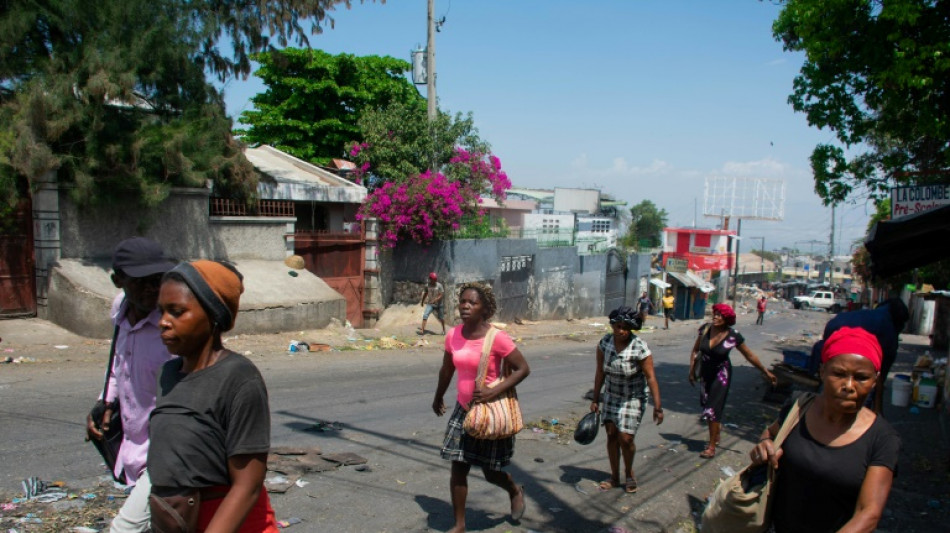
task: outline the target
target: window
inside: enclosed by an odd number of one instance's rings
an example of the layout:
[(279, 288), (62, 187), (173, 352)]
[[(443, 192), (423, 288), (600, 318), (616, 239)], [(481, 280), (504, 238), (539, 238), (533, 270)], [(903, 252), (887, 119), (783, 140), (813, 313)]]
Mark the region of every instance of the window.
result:
[(597, 233), (606, 233), (610, 231), (611, 224), (609, 220), (593, 220), (592, 223), (591, 231)]

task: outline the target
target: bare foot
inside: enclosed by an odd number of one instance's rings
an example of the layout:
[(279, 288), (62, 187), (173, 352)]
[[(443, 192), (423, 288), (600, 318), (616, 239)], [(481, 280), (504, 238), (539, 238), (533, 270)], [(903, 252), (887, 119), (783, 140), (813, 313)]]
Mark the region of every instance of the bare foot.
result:
[(524, 486), (518, 486), (519, 491), (518, 494), (511, 498), (511, 517), (513, 521), (518, 521), (523, 517), (526, 507), (524, 495)]
[(447, 532), (448, 533), (465, 533), (466, 529), (464, 525), (457, 525)]

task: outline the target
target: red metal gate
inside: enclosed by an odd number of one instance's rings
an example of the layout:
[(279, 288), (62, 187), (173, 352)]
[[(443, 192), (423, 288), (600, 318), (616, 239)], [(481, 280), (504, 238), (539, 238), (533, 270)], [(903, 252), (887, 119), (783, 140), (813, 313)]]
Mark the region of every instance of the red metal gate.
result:
[(36, 314), (36, 301), (31, 202), (24, 199), (13, 213), (12, 224), (0, 226), (0, 317), (31, 316)]
[(295, 236), (295, 253), (304, 259), (306, 269), (316, 275), (344, 297), (346, 301), (346, 317), (354, 327), (363, 327), (363, 318), (365, 247), (365, 240), (362, 233), (353, 233), (318, 231), (296, 231)]

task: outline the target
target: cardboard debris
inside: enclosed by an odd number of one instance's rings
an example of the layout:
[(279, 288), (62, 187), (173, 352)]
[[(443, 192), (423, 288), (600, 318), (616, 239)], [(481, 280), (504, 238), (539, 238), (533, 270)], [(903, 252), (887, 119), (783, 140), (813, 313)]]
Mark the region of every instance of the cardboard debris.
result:
[(368, 461), (364, 458), (354, 453), (348, 452), (343, 452), (345, 453), (331, 454), (322, 456), (325, 460), (339, 463), (345, 466), (364, 464)]

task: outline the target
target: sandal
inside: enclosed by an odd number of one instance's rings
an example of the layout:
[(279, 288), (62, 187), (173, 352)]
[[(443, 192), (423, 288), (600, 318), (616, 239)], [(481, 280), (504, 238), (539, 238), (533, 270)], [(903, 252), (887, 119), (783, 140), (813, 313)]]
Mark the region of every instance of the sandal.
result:
[(632, 494), (638, 492), (638, 487), (637, 482), (635, 478), (627, 478), (624, 489), (627, 494)]
[(711, 447), (706, 449), (698, 455), (702, 458), (709, 459), (714, 457), (716, 453), (716, 449)]
[(607, 491), (620, 486), (619, 481), (612, 478), (611, 479), (605, 480), (599, 483), (598, 486), (599, 490), (603, 491)]

